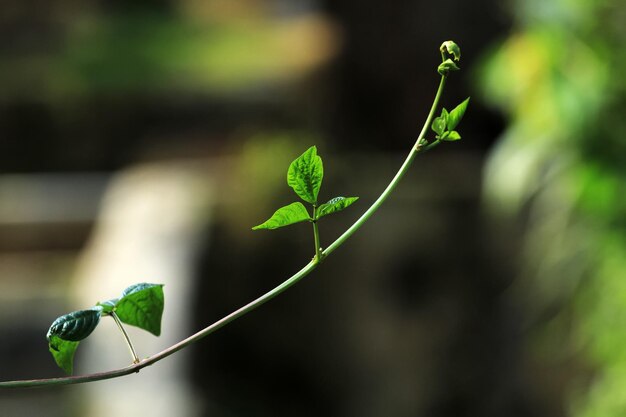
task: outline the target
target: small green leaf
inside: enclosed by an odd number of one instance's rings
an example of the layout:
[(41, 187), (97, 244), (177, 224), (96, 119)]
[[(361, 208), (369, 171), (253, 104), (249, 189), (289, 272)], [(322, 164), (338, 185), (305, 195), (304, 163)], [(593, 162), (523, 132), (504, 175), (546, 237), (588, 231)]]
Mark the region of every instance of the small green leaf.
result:
[(330, 200), (326, 203), (320, 205), (317, 210), (317, 219), (330, 214), (343, 210), (358, 200), (358, 197), (343, 197), (339, 196), (341, 197), (336, 197)]
[(102, 307), (95, 307), (91, 309), (75, 311), (59, 317), (53, 322), (48, 331), (47, 335), (48, 341), (53, 335), (67, 341), (79, 341), (85, 339), (95, 329), (99, 322), (101, 315)]
[(61, 339), (59, 336), (53, 335), (49, 337), (49, 349), (57, 365), (68, 374), (73, 374), (73, 361), (75, 352), (80, 342), (76, 341), (69, 341)]
[(288, 185), (293, 188), (297, 195), (305, 201), (311, 204), (316, 204), (318, 195), (322, 183), (323, 175), (323, 166), (321, 158), (317, 154), (317, 150), (314, 145), (291, 163), (288, 170), (287, 179)]
[(453, 141), (460, 140), (461, 138), (460, 134), (456, 131), (450, 131), (444, 136), (446, 137), (442, 137), (442, 140), (447, 141)]
[(460, 69), (455, 62), (450, 59), (447, 59), (439, 65), (438, 70), (439, 74), (446, 76), (447, 76), (450, 71), (456, 71)]
[(469, 97), (461, 103), (451, 111), (447, 120), (447, 129), (451, 131), (455, 129), (458, 125), (464, 115), (469, 103), (470, 98)]
[(435, 118), (431, 125), (431, 129), (439, 136), (443, 135), (445, 131), (446, 125), (446, 120), (443, 116)]
[(161, 323), (164, 306), (163, 284), (156, 284), (142, 283), (130, 286), (123, 291), (122, 296), (115, 306), (115, 311), (120, 320), (125, 323), (141, 328), (159, 337), (161, 330)]
[(312, 220), (307, 210), (301, 202), (294, 202), (277, 210), (272, 216), (272, 217), (263, 223), (252, 228), (252, 230), (267, 229), (274, 229), (300, 222)]
[(440, 47), (440, 51), (443, 53), (441, 54), (447, 57), (452, 56), (455, 61), (460, 61), (461, 55), (460, 47), (453, 41), (449, 40), (444, 42), (443, 42), (441, 46)]

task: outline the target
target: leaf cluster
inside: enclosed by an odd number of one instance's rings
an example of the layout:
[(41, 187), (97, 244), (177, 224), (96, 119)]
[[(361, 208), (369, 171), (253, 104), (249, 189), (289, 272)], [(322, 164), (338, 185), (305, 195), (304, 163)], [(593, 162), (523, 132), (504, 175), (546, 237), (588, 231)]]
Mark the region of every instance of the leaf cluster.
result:
[(470, 98), (468, 98), (449, 112), (444, 108), (443, 108), (440, 116), (434, 119), (431, 125), (431, 129), (437, 134), (436, 139), (444, 141), (455, 141), (461, 139), (460, 134), (454, 129), (457, 127), (466, 111)]
[(73, 358), (79, 343), (90, 335), (98, 325), (102, 316), (110, 316), (114, 314), (124, 323), (138, 327), (158, 336), (161, 332), (161, 323), (164, 306), (163, 284), (158, 284), (141, 283), (132, 285), (123, 291), (121, 297), (101, 302), (89, 309), (75, 311), (59, 317), (53, 322), (47, 333), (49, 349), (57, 365), (70, 375), (73, 371)]
[(252, 228), (253, 230), (268, 229), (274, 229), (305, 221), (314, 222), (323, 217), (343, 210), (355, 202), (359, 197), (336, 197), (323, 204), (318, 205), (318, 196), (322, 183), (324, 172), (322, 159), (317, 153), (317, 148), (312, 146), (290, 164), (287, 174), (287, 183), (302, 200), (313, 206), (313, 214), (310, 214), (306, 207), (300, 202), (295, 202), (280, 208), (266, 221)]

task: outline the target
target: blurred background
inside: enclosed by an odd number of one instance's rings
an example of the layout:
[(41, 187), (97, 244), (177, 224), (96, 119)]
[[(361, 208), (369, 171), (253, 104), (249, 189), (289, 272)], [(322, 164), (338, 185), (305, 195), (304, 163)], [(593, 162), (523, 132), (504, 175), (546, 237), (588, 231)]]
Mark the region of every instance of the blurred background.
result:
[[(248, 416), (609, 417), (626, 415), (626, 247), (626, 180), (625, 63), (626, 8), (616, 0), (555, 0), (378, 2), (367, 0), (83, 0), (4, 0), (0, 5), (0, 331), (0, 380), (62, 376), (47, 350), (46, 331), (55, 317), (119, 295), (123, 288), (138, 282), (164, 283), (166, 299), (162, 337), (157, 338), (129, 328), (141, 357), (151, 355), (218, 319), (283, 281), (312, 258), (312, 233), (304, 224), (271, 232), (249, 231), (295, 197), (284, 181), (289, 162), (315, 143), (324, 160), (326, 174), (321, 199), (350, 194), (362, 197), (352, 208), (321, 223), (322, 247), (329, 244), (370, 205), (393, 176), (422, 126), (438, 83), (439, 44), (453, 38), (463, 49), (462, 71), (451, 76), (442, 102), (449, 110), (469, 95), (473, 98), (460, 130), (463, 140), (422, 156), (377, 215), (314, 273), (284, 295), (180, 353), (131, 377), (78, 386), (0, 392), (2, 416)], [(77, 350), (75, 372), (81, 374), (126, 366), (131, 359), (113, 323), (106, 319)]]

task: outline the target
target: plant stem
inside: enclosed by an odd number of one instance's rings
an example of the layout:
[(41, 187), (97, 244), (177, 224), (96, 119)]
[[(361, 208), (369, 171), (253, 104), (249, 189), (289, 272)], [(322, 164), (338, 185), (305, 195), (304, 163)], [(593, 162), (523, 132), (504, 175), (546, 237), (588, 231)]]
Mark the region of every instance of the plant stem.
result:
[(434, 117), (437, 108), (446, 82), (446, 76), (441, 76), (440, 83), (427, 118), (421, 131), (415, 143), (401, 167), (389, 184), (374, 203), (368, 208), (364, 214), (337, 239), (323, 251), (323, 256), (327, 256), (340, 246), (360, 228), (378, 209), (396, 187), (409, 168), (415, 158), (418, 154), (426, 151), (438, 145), (440, 142), (436, 140), (429, 145), (424, 146), (422, 143)]
[(140, 362), (133, 345), (131, 340), (124, 328), (119, 318), (113, 310), (110, 314), (112, 318), (113, 318), (124, 338), (133, 358), (133, 364), (136, 364)]
[(315, 204), (313, 207), (313, 223), (312, 221), (313, 227), (314, 236), (315, 252), (315, 259), (318, 263), (322, 261), (322, 254), (321, 250), (320, 239), (319, 228), (317, 222), (317, 207)]
[[(185, 339), (158, 353), (146, 359), (139, 361), (126, 334), (118, 322), (128, 342), (136, 362), (127, 367), (111, 371), (87, 375), (45, 379), (24, 380), (0, 382), (0, 388), (17, 388), (75, 384), (116, 378), (137, 372), (141, 369), (151, 365), (200, 340), (231, 322), (253, 310), (280, 294), (298, 282), (313, 271), (319, 264), (321, 260), (339, 247), (363, 225), (388, 197), (408, 170), (415, 157), (419, 154), (429, 150), (439, 145), (440, 141), (436, 140), (429, 144), (425, 145), (425, 136), (430, 126), (441, 97), (445, 84), (446, 76), (442, 76), (435, 98), (425, 123), (414, 145), (397, 173), (386, 188), (378, 198), (355, 223), (322, 252), (319, 243), (319, 233), (316, 222), (313, 222), (316, 250), (315, 258), (291, 277), (276, 287), (249, 303)], [(316, 213), (314, 207), (314, 219)]]

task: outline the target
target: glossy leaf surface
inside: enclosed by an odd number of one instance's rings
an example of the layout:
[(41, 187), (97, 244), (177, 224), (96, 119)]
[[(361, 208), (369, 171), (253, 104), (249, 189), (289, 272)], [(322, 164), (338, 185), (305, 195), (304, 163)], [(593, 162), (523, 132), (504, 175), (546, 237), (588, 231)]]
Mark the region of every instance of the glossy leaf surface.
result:
[(99, 322), (101, 314), (102, 308), (98, 307), (91, 308), (93, 309), (75, 311), (59, 317), (53, 322), (48, 331), (47, 336), (49, 341), (53, 335), (67, 341), (80, 341), (87, 337), (95, 329)]
[(291, 163), (288, 170), (287, 179), (288, 185), (293, 188), (296, 194), (305, 201), (311, 204), (316, 204), (318, 195), (323, 179), (323, 166), (321, 158), (317, 154), (317, 150), (314, 145)]
[(316, 217), (318, 219), (322, 217), (333, 213), (338, 212), (343, 210), (358, 200), (358, 197), (343, 197), (339, 196), (341, 197), (336, 197), (323, 204), (318, 207)]

